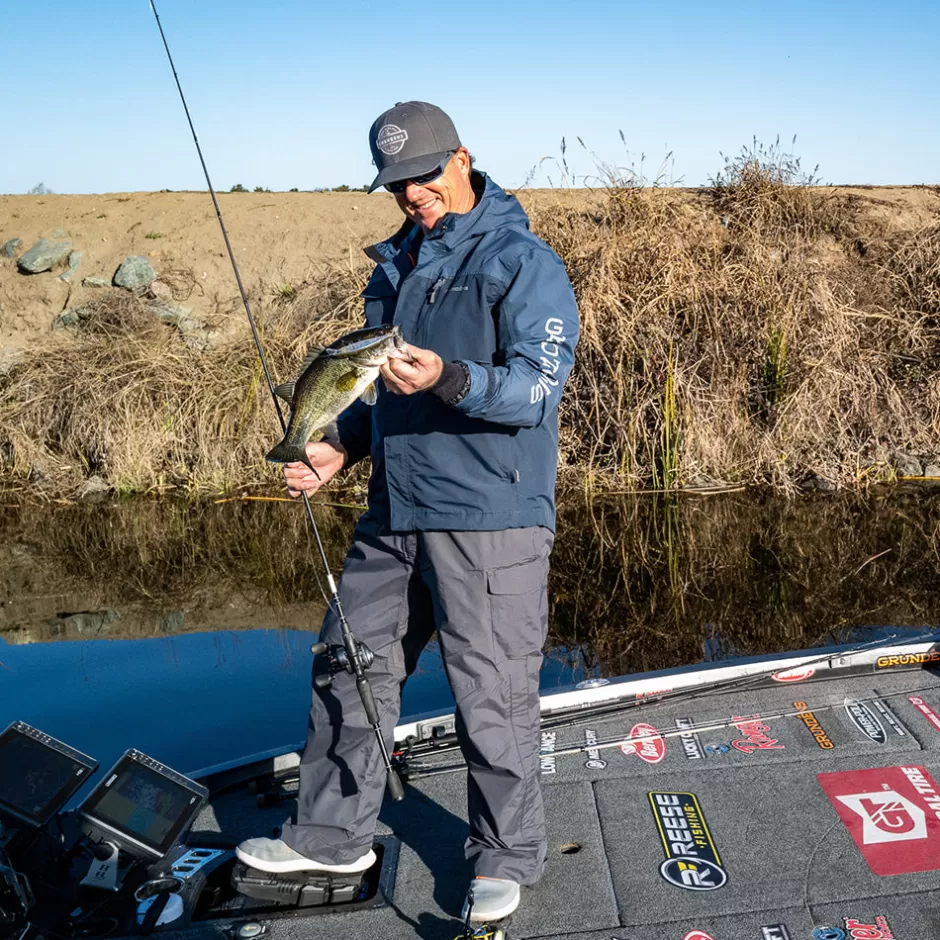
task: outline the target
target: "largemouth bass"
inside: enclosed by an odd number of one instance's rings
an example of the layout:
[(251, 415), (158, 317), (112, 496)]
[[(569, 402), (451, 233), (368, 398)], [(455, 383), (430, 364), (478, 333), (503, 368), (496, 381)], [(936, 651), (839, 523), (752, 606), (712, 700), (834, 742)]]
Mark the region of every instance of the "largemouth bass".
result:
[(391, 358), (412, 359), (407, 352), (407, 346), (397, 324), (361, 329), (345, 334), (325, 348), (313, 347), (302, 364), (299, 378), (276, 387), (275, 393), (291, 404), (291, 413), (285, 437), (265, 456), (268, 461), (282, 463), (300, 461), (315, 471), (306, 455), (305, 446), (318, 431), (336, 439), (335, 423), (338, 415), (359, 398), (372, 406), (377, 399), (376, 383), (380, 367)]

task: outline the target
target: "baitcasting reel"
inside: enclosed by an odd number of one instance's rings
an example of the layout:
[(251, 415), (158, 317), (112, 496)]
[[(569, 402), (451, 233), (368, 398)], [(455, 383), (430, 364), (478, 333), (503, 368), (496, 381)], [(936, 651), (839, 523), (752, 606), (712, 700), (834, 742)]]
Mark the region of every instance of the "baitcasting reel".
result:
[[(341, 672), (345, 672), (351, 675), (356, 675), (356, 669), (345, 646), (341, 644), (330, 644), (319, 642), (311, 645), (311, 653), (318, 659), (315, 668), (314, 684), (320, 689), (330, 687), (335, 676)], [(370, 668), (374, 660), (374, 654), (366, 645), (358, 641), (354, 641), (357, 645), (360, 662), (363, 670)]]

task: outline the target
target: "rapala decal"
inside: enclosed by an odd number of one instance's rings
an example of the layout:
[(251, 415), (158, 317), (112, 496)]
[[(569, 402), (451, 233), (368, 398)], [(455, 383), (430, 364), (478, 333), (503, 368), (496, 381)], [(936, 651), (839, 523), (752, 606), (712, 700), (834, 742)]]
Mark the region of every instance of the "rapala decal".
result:
[(908, 696), (908, 700), (917, 710), (921, 712), (934, 728), (940, 732), (940, 717), (923, 698), (916, 696)]
[(722, 867), (719, 855), (696, 796), (690, 793), (649, 792), (649, 799), (663, 844), (666, 858), (660, 867), (661, 878), (674, 886), (695, 891), (707, 891), (719, 889), (727, 883), (728, 875)]
[(816, 668), (812, 666), (802, 666), (776, 673), (771, 676), (774, 681), (787, 683), (804, 681), (813, 677), (816, 672)]
[(940, 650), (931, 650), (924, 653), (913, 653), (882, 656), (876, 660), (876, 669), (883, 669), (914, 666), (918, 665), (922, 666), (940, 662)]
[(557, 772), (556, 759), (554, 753), (556, 746), (557, 733), (549, 731), (544, 731), (541, 733), (540, 754), (540, 771), (541, 775), (552, 775)]
[(802, 701), (796, 701), (792, 703), (793, 707), (800, 710), (798, 716), (812, 735), (818, 746), (823, 749), (833, 749), (834, 745), (826, 732), (812, 711), (804, 710), (808, 708), (807, 703)]
[(586, 752), (588, 757), (584, 764), (585, 768), (601, 770), (607, 767), (607, 761), (601, 758), (600, 751), (597, 747), (597, 733), (593, 730), (585, 729), (585, 744), (587, 748)]
[(817, 778), (833, 806), (874, 873), (883, 876), (924, 871), (940, 870), (940, 790), (926, 769), (920, 766), (897, 766), (865, 770), (818, 774)]
[(844, 919), (844, 927), (818, 927), (814, 929), (813, 940), (894, 940), (894, 935), (890, 928), (884, 915), (879, 915), (874, 918), (875, 923), (864, 923), (856, 919), (848, 918)]
[(791, 936), (786, 926), (781, 923), (776, 925), (767, 925), (761, 927), (761, 940), (791, 940)]
[(664, 759), (666, 751), (666, 742), (655, 727), (644, 723), (638, 723), (630, 730), (629, 737), (633, 738), (640, 737), (645, 739), (634, 742), (625, 742), (620, 745), (621, 752), (626, 755), (635, 755), (648, 764), (657, 764)]
[(690, 729), (695, 728), (693, 719), (685, 717), (686, 718), (676, 718), (675, 723), (678, 730), (686, 732), (679, 735), (680, 742), (682, 746), (685, 757), (689, 760), (702, 760), (705, 756), (700, 739), (697, 733)]
[(686, 934), (681, 940), (715, 940), (710, 934), (700, 930), (693, 930)]
[(779, 744), (778, 740), (769, 736), (770, 727), (762, 722), (758, 715), (747, 718), (740, 716), (732, 716), (734, 727), (744, 736), (731, 742), (731, 746), (740, 751), (750, 754), (758, 750), (783, 750), (785, 745)]
[(872, 741), (882, 745), (886, 743), (887, 739), (886, 731), (879, 718), (862, 702), (845, 702), (845, 711), (858, 729)]

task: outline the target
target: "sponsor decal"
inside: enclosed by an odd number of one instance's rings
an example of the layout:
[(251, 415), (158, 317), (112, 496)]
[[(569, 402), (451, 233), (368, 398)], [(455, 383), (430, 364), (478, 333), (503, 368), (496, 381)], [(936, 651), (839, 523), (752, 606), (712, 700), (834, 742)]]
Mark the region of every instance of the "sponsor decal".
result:
[(884, 915), (877, 915), (874, 923), (864, 923), (856, 919), (848, 918), (844, 919), (844, 928), (838, 927), (818, 927), (814, 929), (813, 940), (894, 940), (894, 935)]
[(940, 869), (940, 790), (925, 768), (920, 766), (896, 766), (865, 770), (818, 774), (817, 779), (873, 872), (882, 876)]
[(649, 792), (648, 796), (662, 841), (666, 857), (660, 868), (661, 877), (674, 886), (695, 891), (707, 891), (719, 889), (727, 883), (729, 877), (721, 864), (720, 858), (696, 796), (691, 793)]
[(771, 738), (768, 734), (771, 730), (769, 726), (761, 722), (760, 716), (755, 715), (748, 718), (740, 716), (731, 716), (734, 727), (744, 736), (731, 742), (731, 746), (740, 751), (750, 754), (758, 750), (784, 750), (784, 745), (778, 743), (777, 739)]
[(546, 334), (546, 339), (541, 343), (540, 372), (537, 381), (530, 388), (530, 404), (534, 404), (551, 395), (553, 389), (559, 387), (559, 379), (555, 376), (560, 366), (559, 345), (567, 341), (564, 335), (564, 324), (562, 320), (556, 317), (551, 317), (546, 320), (543, 328)]
[(940, 662), (940, 648), (923, 653), (913, 653), (884, 656), (879, 657), (876, 661), (876, 669), (882, 669), (923, 665)]
[(856, 728), (877, 744), (883, 744), (888, 740), (888, 736), (885, 732), (885, 728), (876, 714), (863, 702), (845, 702), (845, 712), (851, 719)]
[(823, 749), (833, 749), (834, 745), (825, 730), (821, 725), (813, 712), (807, 710), (807, 703), (802, 701), (796, 701), (792, 703), (794, 708), (799, 709), (798, 716), (812, 735), (818, 746)]
[(557, 772), (556, 761), (554, 754), (557, 736), (556, 732), (546, 731), (541, 732), (540, 755), (540, 771), (541, 775), (552, 775)]
[(605, 769), (608, 762), (600, 757), (600, 750), (596, 747), (597, 743), (597, 735), (595, 731), (586, 728), (585, 733), (585, 742), (587, 749), (588, 760), (585, 761), (584, 766), (590, 769)]
[(672, 687), (665, 686), (660, 688), (636, 693), (636, 702), (641, 702), (651, 700), (662, 696), (671, 694), (674, 691)]
[(875, 699), (870, 703), (880, 714), (885, 724), (899, 736), (906, 736), (907, 732), (890, 708), (882, 699)]
[(923, 714), (936, 730), (940, 731), (940, 717), (923, 698), (915, 695), (908, 696), (908, 701)]
[(686, 759), (691, 760), (702, 760), (705, 756), (700, 739), (697, 733), (691, 730), (694, 726), (694, 721), (690, 718), (687, 717), (683, 718), (676, 718), (675, 722), (677, 729), (684, 732), (679, 737)]
[(700, 930), (693, 930), (684, 935), (683, 940), (715, 940), (710, 934)]
[(761, 931), (762, 940), (791, 940), (791, 936), (786, 926), (781, 923), (776, 925), (768, 925), (760, 927)]
[(406, 131), (393, 124), (385, 124), (379, 129), (376, 139), (376, 144), (379, 149), (387, 155), (393, 155), (399, 153), (408, 139), (408, 135)]
[(772, 675), (773, 680), (779, 682), (798, 682), (807, 680), (813, 677), (816, 672), (816, 668), (812, 666), (803, 666), (779, 672)]
[(625, 742), (620, 745), (621, 752), (626, 755), (635, 755), (648, 764), (657, 764), (664, 759), (666, 751), (666, 742), (654, 726), (643, 723), (638, 723), (630, 730), (629, 738), (641, 737), (645, 739), (634, 742)]

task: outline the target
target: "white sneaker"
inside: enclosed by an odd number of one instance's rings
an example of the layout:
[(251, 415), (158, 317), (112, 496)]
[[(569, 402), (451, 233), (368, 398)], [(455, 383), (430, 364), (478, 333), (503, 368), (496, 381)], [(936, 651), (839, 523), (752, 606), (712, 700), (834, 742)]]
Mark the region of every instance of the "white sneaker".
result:
[(237, 846), (235, 852), (238, 859), (251, 868), (272, 873), (285, 873), (301, 871), (308, 871), (347, 874), (363, 872), (376, 863), (376, 855), (372, 849), (351, 864), (333, 864), (323, 863), (306, 857), (296, 852), (280, 839), (257, 838), (244, 841)]
[[(518, 883), (509, 880), (481, 877), (473, 879), (470, 889), (473, 893), (473, 902), (470, 917), (471, 923), (492, 923), (508, 916), (518, 907), (520, 900), (520, 889)], [(465, 919), (470, 905), (469, 891), (468, 897), (464, 904), (461, 917)]]

